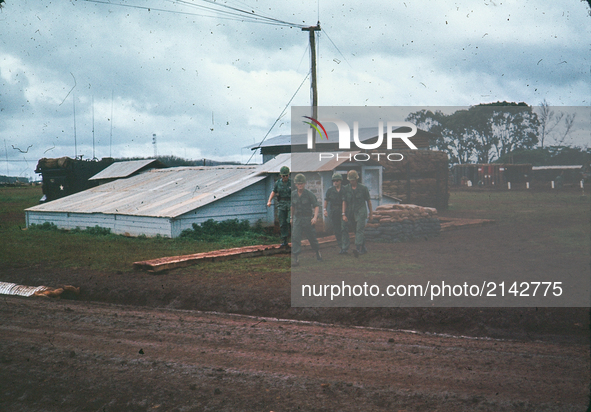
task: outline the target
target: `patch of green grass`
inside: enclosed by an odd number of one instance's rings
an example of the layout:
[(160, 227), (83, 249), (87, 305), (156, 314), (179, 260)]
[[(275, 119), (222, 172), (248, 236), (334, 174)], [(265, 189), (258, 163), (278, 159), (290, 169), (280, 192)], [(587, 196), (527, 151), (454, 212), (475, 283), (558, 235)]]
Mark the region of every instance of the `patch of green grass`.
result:
[(284, 255), (276, 256), (271, 260), (267, 257), (260, 257), (241, 259), (213, 262), (208, 262), (204, 264), (191, 267), (190, 269), (181, 269), (178, 271), (185, 271), (193, 272), (196, 267), (203, 275), (209, 277), (223, 275), (231, 273), (240, 273), (246, 276), (275, 275), (282, 273), (289, 273), (291, 269), (290, 266), (291, 261), (289, 253)]
[[(553, 192), (521, 191), (477, 191), (473, 192), (467, 191), (453, 191), (450, 196), (450, 212), (457, 216), (459, 212), (466, 212), (466, 217), (495, 219), (498, 224), (514, 224), (518, 222), (534, 223), (538, 222), (542, 225), (544, 221), (571, 222), (580, 222), (582, 216), (589, 217), (590, 201), (590, 196), (583, 196), (578, 192), (571, 192), (557, 191)], [(443, 212), (444, 217), (448, 212)]]
[(42, 194), (40, 187), (0, 188), (0, 236), (3, 242), (0, 251), (0, 264), (4, 268), (26, 267), (41, 264), (49, 268), (87, 268), (96, 270), (119, 271), (131, 271), (133, 262), (168, 256), (182, 255), (256, 244), (277, 242), (276, 238), (266, 234), (253, 236), (248, 233), (241, 236), (225, 236), (203, 241), (197, 241), (188, 237), (172, 239), (161, 237), (148, 238), (144, 236), (133, 238), (111, 234), (110, 230), (98, 227), (77, 229), (68, 231), (58, 229), (49, 223), (26, 229), (24, 209), (37, 205)]
[(571, 226), (552, 230), (551, 235), (552, 239), (561, 245), (575, 249), (580, 249), (581, 252), (588, 252), (591, 248), (591, 239), (588, 231), (579, 226)]

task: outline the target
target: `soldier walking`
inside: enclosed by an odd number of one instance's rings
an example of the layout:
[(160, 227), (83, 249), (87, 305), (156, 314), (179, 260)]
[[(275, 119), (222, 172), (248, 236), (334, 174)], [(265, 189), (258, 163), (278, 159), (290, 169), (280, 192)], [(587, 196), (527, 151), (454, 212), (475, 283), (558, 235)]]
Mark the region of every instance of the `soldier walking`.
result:
[(272, 203), (273, 198), (277, 197), (278, 218), (280, 227), (280, 232), (282, 240), (281, 247), (285, 247), (288, 246), (288, 241), (290, 222), (290, 218), (289, 216), (291, 204), (291, 195), (292, 191), (291, 186), (291, 180), (289, 177), (290, 169), (286, 166), (282, 166), (280, 169), (280, 179), (276, 181), (267, 203), (267, 206), (270, 207)]
[(301, 241), (304, 236), (309, 240), (312, 250), (316, 252), (317, 261), (322, 261), (322, 257), (319, 251), (319, 246), (314, 226), (317, 221), (319, 209), (319, 205), (316, 196), (310, 191), (305, 189), (306, 179), (303, 174), (297, 174), (294, 179), (295, 184), (297, 189), (291, 193), (291, 218), (293, 222), (292, 235), (292, 252), (293, 256), (292, 265), (295, 266), (299, 265), (298, 257), (301, 252)]
[(339, 254), (347, 254), (346, 250), (342, 249), (342, 234), (346, 233), (343, 229), (342, 215), (343, 211), (343, 195), (345, 190), (342, 186), (342, 175), (338, 173), (333, 173), (332, 180), (333, 185), (327, 190), (324, 202), (324, 216), (328, 218), (331, 223), (337, 243), (341, 249), (340, 250)]
[(350, 170), (347, 175), (347, 179), (350, 183), (349, 187), (344, 194), (343, 213), (343, 221), (342, 250), (347, 251), (350, 244), (348, 233), (351, 228), (355, 234), (355, 249), (353, 252), (355, 256), (366, 253), (364, 232), (369, 208), (369, 219), (372, 219), (372, 206), (370, 198), (369, 189), (364, 185), (358, 182), (359, 176), (355, 170)]

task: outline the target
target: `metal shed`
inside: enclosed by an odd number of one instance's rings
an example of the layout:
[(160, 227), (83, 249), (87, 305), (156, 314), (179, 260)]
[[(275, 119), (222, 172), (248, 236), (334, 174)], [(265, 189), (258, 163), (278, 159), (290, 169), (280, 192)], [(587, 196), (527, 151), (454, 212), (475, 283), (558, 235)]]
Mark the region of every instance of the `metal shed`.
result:
[(137, 174), (152, 168), (163, 168), (167, 167), (163, 163), (156, 159), (145, 159), (141, 160), (137, 160), (116, 162), (112, 164), (87, 180), (91, 181), (95, 181), (99, 184), (103, 184), (117, 179), (130, 177)]
[(68, 229), (98, 226), (108, 228), (116, 234), (176, 237), (184, 230), (209, 219), (220, 220), (236, 218), (254, 223), (260, 220), (272, 225), (272, 214), (267, 210), (266, 201), (269, 191), (266, 174), (259, 173), (256, 166), (217, 166), (213, 167), (183, 167), (150, 170), (131, 177), (113, 181), (64, 198), (25, 209), (27, 226), (51, 222), (60, 228)]

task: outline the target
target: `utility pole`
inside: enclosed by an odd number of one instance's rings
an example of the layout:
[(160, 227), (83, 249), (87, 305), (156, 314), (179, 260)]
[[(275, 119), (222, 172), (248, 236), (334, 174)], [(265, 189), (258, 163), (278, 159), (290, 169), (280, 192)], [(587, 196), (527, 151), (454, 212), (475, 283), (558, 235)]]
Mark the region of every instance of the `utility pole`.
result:
[(9, 169), (9, 165), (8, 161), (7, 150), (6, 139), (4, 139), (5, 151), (6, 164), (7, 172), (7, 177), (10, 176)]
[(109, 157), (112, 157), (112, 140), (113, 122), (113, 102), (114, 90), (112, 90), (112, 100), (111, 109), (110, 128), (110, 142)]
[(92, 137), (93, 155), (92, 160), (94, 160), (96, 159), (95, 152), (95, 127), (94, 108), (94, 96), (92, 96)]
[[(316, 53), (315, 36), (315, 32), (321, 30), (319, 20), (316, 26), (313, 26), (302, 28), (302, 31), (309, 31), (309, 38), (311, 54), (311, 77), (312, 99), (312, 117), (317, 120), (318, 114), (318, 96), (317, 89), (316, 66)], [(313, 135), (312, 140), (312, 147), (311, 151), (315, 151), (316, 132), (315, 128), (312, 131)]]
[(76, 115), (75, 96), (75, 92), (71, 95), (73, 95), (73, 109), (74, 129), (74, 133), (75, 153), (75, 159), (79, 158), (78, 157), (77, 150), (77, 145), (76, 126)]

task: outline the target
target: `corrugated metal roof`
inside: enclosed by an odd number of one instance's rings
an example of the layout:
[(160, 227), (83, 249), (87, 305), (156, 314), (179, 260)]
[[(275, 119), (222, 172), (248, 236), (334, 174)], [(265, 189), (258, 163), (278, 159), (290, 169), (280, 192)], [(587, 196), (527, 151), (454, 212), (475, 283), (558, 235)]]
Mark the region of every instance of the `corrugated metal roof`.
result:
[(335, 169), (340, 165), (350, 160), (356, 154), (360, 151), (344, 152), (330, 153), (334, 156), (329, 158), (329, 153), (323, 153), (321, 157), (319, 153), (286, 153), (280, 154), (273, 159), (259, 166), (258, 173), (279, 173), (281, 167), (285, 166), (289, 167), (292, 173), (312, 172), (331, 171)]
[(90, 180), (113, 179), (124, 178), (129, 176), (152, 163), (160, 162), (155, 159), (146, 159), (144, 160), (138, 160), (130, 161), (116, 162), (112, 164), (100, 172), (88, 179)]
[(50, 202), (26, 209), (27, 211), (118, 214), (158, 217), (176, 217), (225, 197), (264, 179), (267, 176), (258, 174), (256, 166), (218, 166), (214, 167), (182, 167), (163, 169), (155, 169), (124, 179), (119, 179), (109, 183)]

